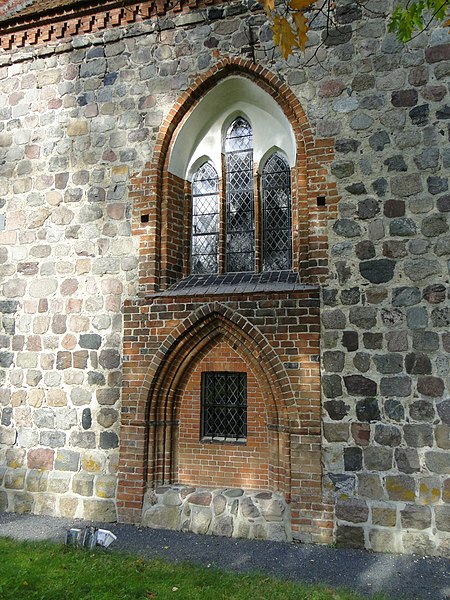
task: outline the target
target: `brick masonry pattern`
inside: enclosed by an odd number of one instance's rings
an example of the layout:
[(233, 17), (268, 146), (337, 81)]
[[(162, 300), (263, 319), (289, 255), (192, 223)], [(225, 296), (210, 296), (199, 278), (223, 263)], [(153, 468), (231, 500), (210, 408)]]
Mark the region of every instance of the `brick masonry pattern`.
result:
[[(179, 198), (181, 182), (161, 177), (174, 130), (201, 95), (232, 69), (274, 93), (296, 129), (301, 171), (318, 153), (316, 188), (304, 189), (298, 264), (306, 283), (321, 283), (321, 357), (322, 375), (324, 496), (317, 481), (304, 524), (300, 512), (292, 516), (307, 538), (327, 529), (332, 505), (336, 543), (376, 549), (449, 555), (449, 440), (449, 189), (449, 48), (447, 31), (438, 28), (418, 37), (406, 50), (399, 46), (380, 17), (355, 10), (343, 19), (340, 35), (326, 39), (320, 24), (311, 33), (311, 47), (304, 58), (271, 61), (272, 43), (263, 18), (237, 2), (215, 19), (182, 15), (161, 21), (161, 31), (155, 32), (154, 21), (113, 28), (59, 42), (0, 53), (0, 153), (0, 203), (1, 347), (0, 506), (9, 510), (116, 519), (119, 434), (122, 449), (139, 443), (118, 426), (127, 426), (127, 407), (121, 399), (124, 300), (153, 290), (176, 277), (180, 257), (160, 265), (154, 251), (170, 244), (163, 231), (170, 219), (157, 200), (167, 192)], [(247, 59), (249, 21), (257, 38), (258, 64)], [(126, 301), (126, 315), (148, 311), (150, 300)], [(128, 497), (119, 483), (119, 511), (136, 496), (132, 489)], [(135, 376), (149, 385), (152, 375), (136, 369)], [(313, 202), (322, 194), (327, 200), (323, 212)], [(316, 50), (322, 67), (307, 62)], [(141, 508), (138, 501), (133, 518), (140, 518)], [(124, 399), (133, 396), (125, 384)], [(150, 331), (134, 332), (145, 339)]]

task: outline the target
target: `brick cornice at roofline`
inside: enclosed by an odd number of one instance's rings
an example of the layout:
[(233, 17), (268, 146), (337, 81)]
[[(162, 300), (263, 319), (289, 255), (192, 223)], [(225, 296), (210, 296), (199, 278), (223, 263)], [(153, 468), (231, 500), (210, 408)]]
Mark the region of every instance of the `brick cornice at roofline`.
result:
[(192, 10), (222, 4), (227, 4), (228, 0), (149, 0), (142, 2), (138, 2), (130, 0), (113, 0), (108, 2), (90, 1), (73, 3), (69, 6), (62, 6), (34, 13), (20, 14), (0, 22), (0, 46), (5, 50), (31, 45), (37, 45), (53, 41), (66, 40), (76, 36), (111, 28), (145, 21), (154, 17), (186, 13)]

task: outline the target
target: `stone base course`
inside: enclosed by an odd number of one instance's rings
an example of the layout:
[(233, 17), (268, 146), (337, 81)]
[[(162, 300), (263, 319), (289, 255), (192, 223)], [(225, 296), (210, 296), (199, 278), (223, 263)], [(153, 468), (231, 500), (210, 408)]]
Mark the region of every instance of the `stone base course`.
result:
[(424, 555), (450, 557), (450, 550), (448, 546), (448, 539), (445, 532), (450, 529), (450, 511), (448, 506), (428, 506), (425, 499), (423, 505), (414, 504), (406, 502), (386, 502), (375, 500), (348, 499), (344, 497), (337, 501), (335, 509), (336, 523), (336, 542), (339, 547), (366, 548), (376, 552), (399, 553), (412, 553)]
[[(306, 177), (303, 163), (295, 179), (298, 193), (312, 192), (297, 210), (294, 232), (301, 284), (313, 276), (322, 288), (308, 314), (292, 304), (292, 294), (276, 307), (264, 296), (257, 312), (251, 294), (226, 300), (231, 308), (272, 339), (287, 375), (283, 392), (292, 388), (301, 422), (269, 433), (287, 439), (293, 468), (276, 476), (287, 485), (266, 485), (289, 496), (292, 529), (305, 541), (329, 541), (333, 530), (337, 544), (382, 551), (450, 554), (450, 283), (450, 155), (449, 38), (447, 28), (434, 27), (418, 36), (404, 49), (388, 30), (384, 12), (390, 12), (394, 1), (383, 0), (353, 9), (353, 3), (343, 2), (341, 34), (329, 38), (325, 26), (316, 19), (305, 55), (298, 53), (285, 62), (277, 53), (266, 21), (252, 3), (230, 2), (219, 8), (213, 0), (206, 9), (138, 22), (123, 8), (115, 27), (110, 10), (100, 32), (87, 21), (63, 39), (61, 30), (53, 24), (1, 33), (0, 66), (0, 509), (103, 520), (124, 519), (141, 521), (143, 492), (165, 478), (148, 483), (146, 446), (142, 441), (148, 423), (141, 389), (149, 383), (149, 364), (172, 346), (160, 346), (182, 317), (188, 319), (205, 297), (187, 298), (182, 309), (169, 299), (149, 302), (145, 293), (161, 291), (184, 272), (176, 262), (189, 254), (188, 225), (176, 211), (189, 203), (176, 175), (171, 176), (165, 161), (176, 128), (202, 94), (216, 86), (223, 72), (263, 81), (289, 119), (298, 123), (298, 143), (305, 130), (305, 160), (315, 165)], [(193, 499), (211, 494), (209, 504), (185, 502), (189, 515), (173, 499), (173, 490), (153, 505), (147, 493), (145, 518), (207, 532), (269, 536), (281, 521), (267, 521), (253, 492), (238, 498), (238, 515), (255, 510), (262, 514), (237, 521), (228, 499), (213, 482), (209, 491), (193, 489)], [(249, 47), (249, 26), (256, 46)], [(166, 480), (192, 482), (172, 475)], [(140, 421), (134, 419), (135, 410), (144, 413)]]
[(142, 525), (151, 527), (210, 535), (279, 541), (292, 541), (290, 521), (290, 509), (283, 496), (274, 492), (266, 491), (244, 490), (240, 488), (218, 489), (196, 488), (197, 487), (172, 485), (160, 487), (146, 494), (143, 512)]
[(116, 504), (115, 500), (117, 484), (117, 479), (115, 475), (97, 474), (80, 471), (76, 473), (68, 471), (51, 471), (39, 469), (28, 469), (0, 467), (0, 483), (3, 488), (0, 492), (0, 510), (5, 512), (28, 513), (59, 516), (70, 518), (81, 518), (107, 522), (117, 522)]

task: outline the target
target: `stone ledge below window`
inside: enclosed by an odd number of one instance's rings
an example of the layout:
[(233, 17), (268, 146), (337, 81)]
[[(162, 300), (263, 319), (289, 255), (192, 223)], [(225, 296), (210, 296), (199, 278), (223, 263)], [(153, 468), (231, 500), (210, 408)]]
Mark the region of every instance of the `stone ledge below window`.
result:
[(301, 283), (299, 274), (292, 271), (269, 271), (271, 272), (252, 273), (242, 272), (221, 274), (191, 275), (177, 282), (166, 290), (157, 292), (148, 296), (149, 298), (206, 295), (205, 296), (241, 293), (276, 292), (286, 292), (310, 289), (315, 286), (306, 285)]

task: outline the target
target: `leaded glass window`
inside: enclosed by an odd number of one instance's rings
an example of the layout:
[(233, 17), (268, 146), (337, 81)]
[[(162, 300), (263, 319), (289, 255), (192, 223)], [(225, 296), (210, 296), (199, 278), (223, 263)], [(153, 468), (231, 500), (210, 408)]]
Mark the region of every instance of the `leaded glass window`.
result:
[(253, 136), (251, 127), (245, 119), (239, 117), (231, 125), (227, 133), (225, 143), (226, 171), (226, 268), (227, 272), (254, 271), (255, 267), (255, 226), (254, 203), (253, 156)]
[(290, 269), (292, 265), (291, 205), (291, 185), (289, 165), (281, 155), (273, 154), (267, 161), (264, 167), (262, 175), (263, 215), (263, 271), (274, 271)]
[(192, 197), (193, 201), (192, 224), (191, 273), (195, 274), (204, 273), (218, 273), (219, 241), (219, 182), (217, 173), (214, 167), (210, 162), (205, 162), (195, 174), (192, 181)]
[[(191, 274), (224, 273), (291, 270), (292, 266), (292, 211), (290, 167), (286, 159), (279, 153), (272, 154), (265, 164), (261, 174), (260, 201), (256, 202), (253, 156), (254, 148), (252, 127), (243, 117), (237, 117), (227, 130), (224, 142), (224, 169), (225, 179), (219, 190), (219, 180), (217, 172), (211, 162), (205, 162), (194, 175), (192, 182), (193, 206), (191, 252)], [(260, 233), (256, 242), (256, 231)]]
[(217, 441), (236, 441), (246, 439), (247, 433), (247, 377), (245, 372), (203, 372), (202, 379), (201, 402), (202, 406), (202, 437)]

